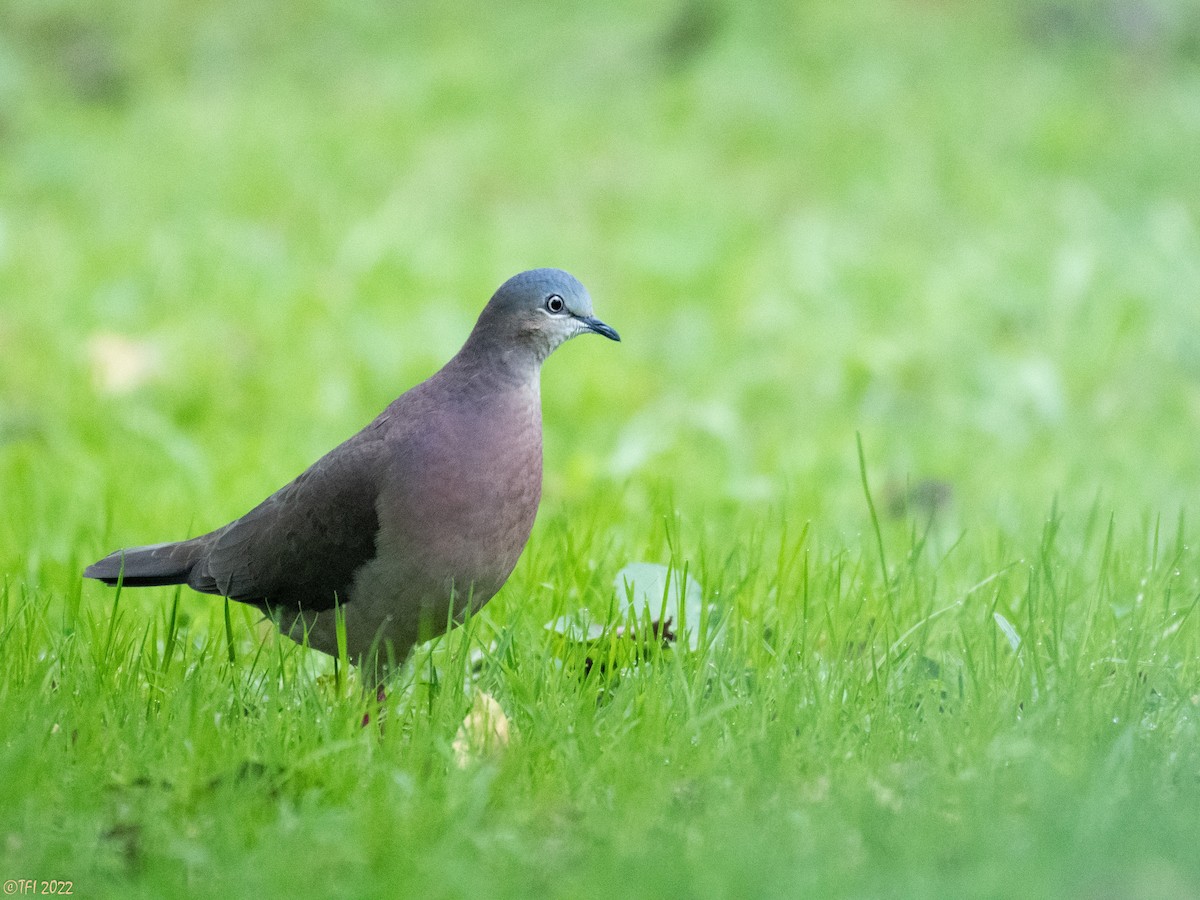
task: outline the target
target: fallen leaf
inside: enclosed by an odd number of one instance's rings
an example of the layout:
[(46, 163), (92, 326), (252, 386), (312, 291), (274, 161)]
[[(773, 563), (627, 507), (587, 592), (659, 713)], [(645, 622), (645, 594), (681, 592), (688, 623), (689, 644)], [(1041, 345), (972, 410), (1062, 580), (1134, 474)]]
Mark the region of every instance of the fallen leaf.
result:
[[(699, 646), (701, 617), (704, 613), (704, 604), (700, 584), (693, 578), (683, 576), (679, 570), (655, 563), (639, 562), (628, 564), (615, 575), (614, 582), (620, 616), (639, 622), (648, 611), (654, 633), (670, 634), (672, 642), (682, 633), (687, 645), (693, 650)], [(710, 630), (715, 623), (710, 619)]]
[(93, 384), (99, 393), (107, 395), (120, 395), (129, 393), (152, 380), (161, 373), (163, 366), (162, 355), (159, 347), (151, 341), (134, 339), (112, 332), (97, 332), (88, 339), (87, 350)]
[(471, 709), (462, 722), (452, 743), (456, 764), (461, 768), (465, 768), (473, 762), (485, 757), (494, 757), (506, 749), (510, 741), (510, 726), (508, 718), (499, 703), (488, 693), (480, 692), (476, 696)]

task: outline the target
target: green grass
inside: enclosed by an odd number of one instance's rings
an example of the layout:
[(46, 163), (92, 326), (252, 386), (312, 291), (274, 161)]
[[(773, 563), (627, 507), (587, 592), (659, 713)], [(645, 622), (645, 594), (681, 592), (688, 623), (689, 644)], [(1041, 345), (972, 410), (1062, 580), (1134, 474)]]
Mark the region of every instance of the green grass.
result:
[[(5, 0), (0, 18), (0, 879), (72, 879), (76, 896), (897, 896), (1190, 897), (1200, 893), (1200, 575), (1195, 500), (1200, 481), (1200, 19), (1187, 3), (1061, 0), (966, 3), (476, 5), (135, 3)], [(580, 277), (625, 342), (573, 341), (545, 366), (546, 476), (540, 521), (512, 580), (481, 616), (417, 655), (393, 686), (384, 730), (359, 726), (366, 704), (341, 666), (275, 638), (241, 607), (166, 589), (114, 593), (80, 579), (81, 567), (114, 547), (199, 533), (244, 512), (454, 353), (491, 289), (530, 265), (561, 265)], [(700, 588), (706, 619), (698, 647), (632, 647), (611, 628), (590, 648), (568, 643), (544, 624), (585, 607), (601, 616), (622, 598), (613, 580), (629, 562), (664, 563)], [(454, 738), (482, 691), (497, 699), (513, 729), (507, 747), (458, 765)], [(128, 384), (113, 383), (113, 357), (145, 364)]]

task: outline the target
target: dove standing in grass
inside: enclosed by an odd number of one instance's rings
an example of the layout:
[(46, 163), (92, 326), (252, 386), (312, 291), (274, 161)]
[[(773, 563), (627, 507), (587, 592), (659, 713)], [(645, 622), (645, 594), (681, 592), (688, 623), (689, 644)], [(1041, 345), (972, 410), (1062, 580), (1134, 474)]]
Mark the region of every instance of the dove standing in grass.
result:
[(618, 332), (594, 317), (590, 297), (578, 280), (559, 269), (539, 269), (518, 274), (503, 284), (489, 301), (462, 349), (435, 375), (400, 396), (371, 423), (238, 520), (194, 539), (119, 550), (86, 568), (84, 576), (127, 587), (186, 584), (196, 590), (252, 604), (274, 619), (283, 633), (329, 654), (337, 654), (336, 607), (344, 616), (348, 655), (377, 680), (384, 676), (390, 662), (401, 663), (414, 643), (443, 631), (449, 620), (484, 605), (508, 579), (529, 537), (539, 503), (542, 483), (541, 364), (562, 342), (589, 331), (619, 342)]

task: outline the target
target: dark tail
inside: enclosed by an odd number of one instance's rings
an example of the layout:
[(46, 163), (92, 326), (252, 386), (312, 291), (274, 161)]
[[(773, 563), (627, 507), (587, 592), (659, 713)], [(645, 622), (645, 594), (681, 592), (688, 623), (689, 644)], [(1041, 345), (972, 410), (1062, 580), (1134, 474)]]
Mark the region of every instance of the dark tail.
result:
[(85, 577), (96, 579), (108, 585), (122, 584), (127, 587), (140, 587), (182, 584), (186, 583), (193, 568), (205, 555), (207, 548), (199, 539), (159, 544), (118, 550), (87, 567), (84, 572)]

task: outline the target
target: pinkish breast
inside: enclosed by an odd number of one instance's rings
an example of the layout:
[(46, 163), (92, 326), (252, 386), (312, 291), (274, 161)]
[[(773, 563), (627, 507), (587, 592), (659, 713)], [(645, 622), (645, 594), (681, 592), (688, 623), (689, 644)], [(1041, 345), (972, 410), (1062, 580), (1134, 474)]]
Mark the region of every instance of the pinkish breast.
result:
[(452, 583), (461, 600), (470, 591), (476, 607), (487, 601), (503, 584), (515, 566), (531, 532), (540, 499), (542, 475), (542, 450), (540, 406), (536, 392), (525, 390), (501, 395), (468, 410), (451, 408), (435, 418), (429, 431), (405, 443), (404, 451), (414, 455), (401, 469), (422, 474), (413, 483), (390, 485), (381, 497), (379, 554), (391, 558), (399, 588), (421, 607), (446, 600)]

